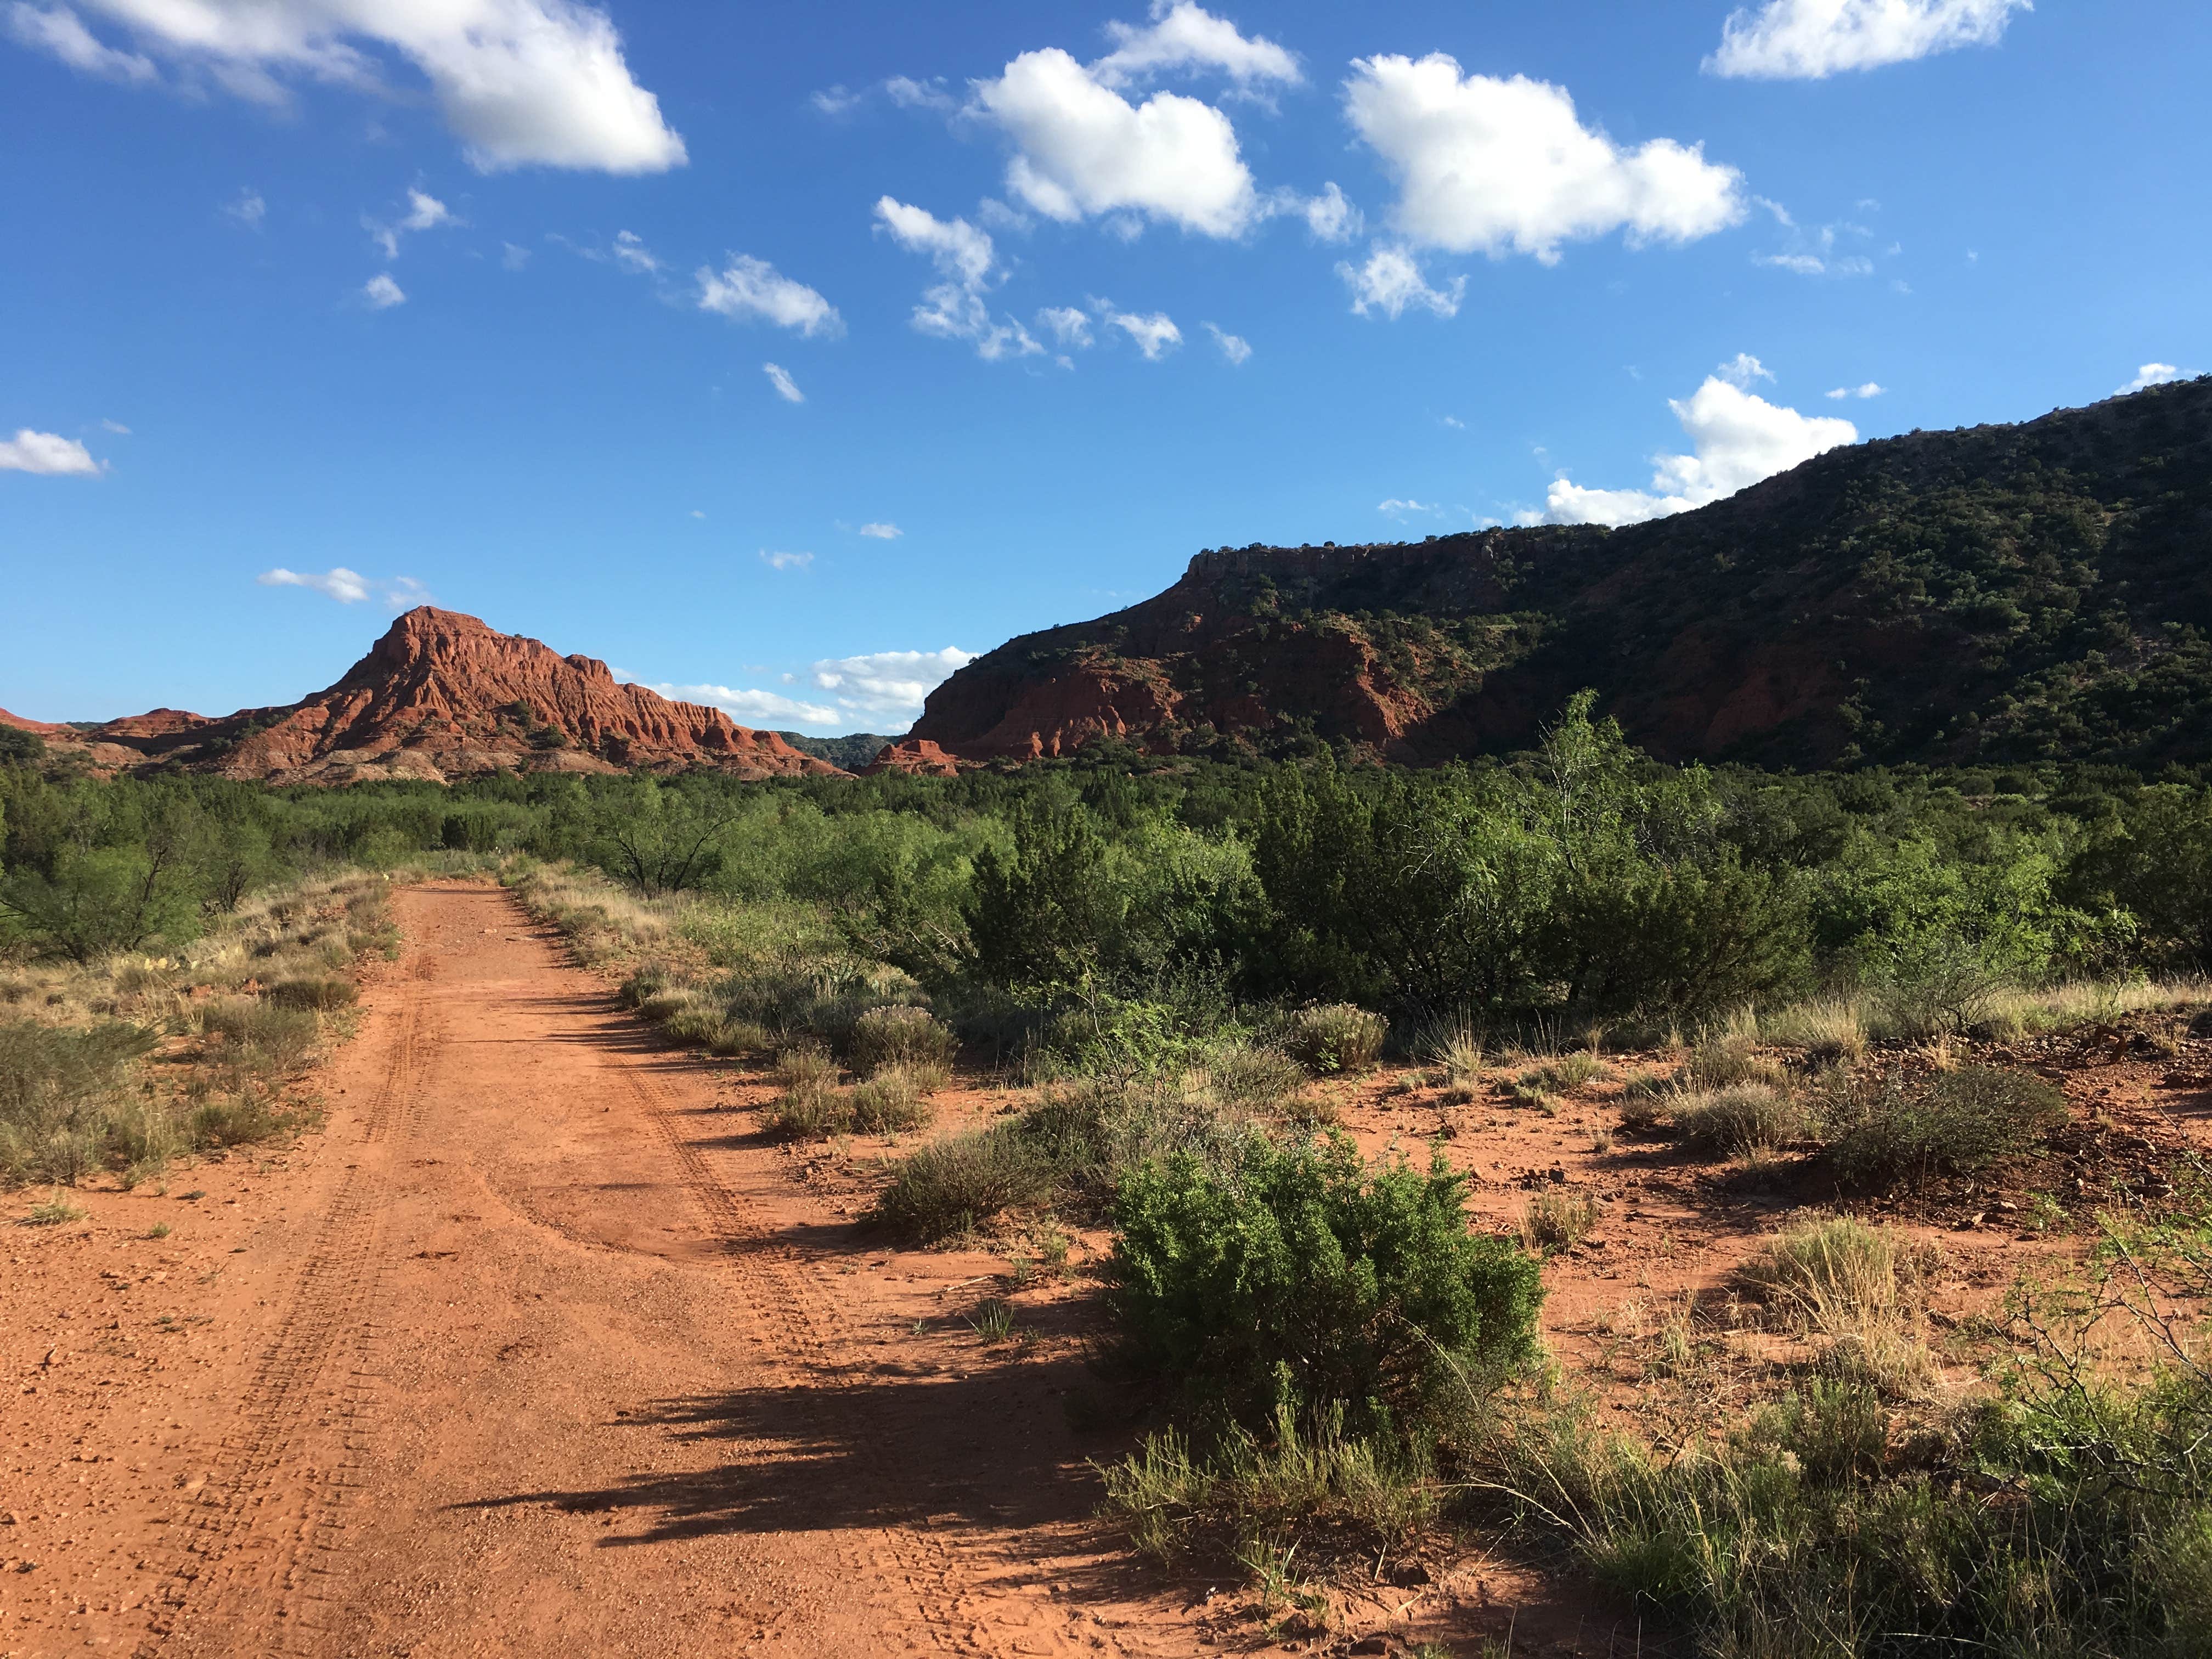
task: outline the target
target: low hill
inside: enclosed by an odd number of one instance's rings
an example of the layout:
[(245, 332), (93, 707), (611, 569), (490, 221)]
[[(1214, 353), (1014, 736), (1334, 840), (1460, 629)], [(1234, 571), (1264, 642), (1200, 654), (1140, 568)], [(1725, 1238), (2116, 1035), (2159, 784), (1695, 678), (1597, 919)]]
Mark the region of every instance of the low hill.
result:
[(1570, 526), (1486, 531), (1412, 544), (1206, 550), (1164, 593), (1112, 616), (1022, 636), (975, 660), (932, 692), (921, 720), (877, 764), (921, 772), (1065, 754), (1105, 736), (1155, 753), (1285, 752), (1331, 742), (1383, 759), (1422, 763), (1524, 746), (1575, 690), (1594, 686), (1634, 742), (1662, 757), (1814, 767), (1858, 761), (2212, 763), (2212, 376), (2012, 425), (1904, 435), (1833, 451), (1706, 508), (1620, 530)]
[(787, 730), (773, 733), (802, 753), (811, 755), (846, 770), (857, 772), (867, 766), (897, 739), (888, 736), (864, 733), (853, 733), (823, 738)]
[(702, 765), (751, 778), (840, 769), (767, 733), (737, 726), (719, 710), (669, 700), (638, 685), (617, 683), (604, 662), (580, 655), (562, 656), (537, 641), (499, 633), (475, 617), (426, 606), (407, 611), (335, 685), (289, 706), (244, 710), (219, 719), (165, 708), (88, 728), (33, 726), (56, 750), (76, 749), (98, 769), (164, 765), (279, 784), (334, 784), (386, 778), (450, 779), (510, 770), (616, 771), (635, 766), (670, 770)]

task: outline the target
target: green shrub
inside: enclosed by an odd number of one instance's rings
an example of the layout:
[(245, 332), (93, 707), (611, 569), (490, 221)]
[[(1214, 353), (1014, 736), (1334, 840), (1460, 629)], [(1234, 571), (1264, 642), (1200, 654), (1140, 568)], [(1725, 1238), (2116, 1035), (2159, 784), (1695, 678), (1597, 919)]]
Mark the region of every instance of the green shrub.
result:
[(1241, 1042), (1223, 1043), (1208, 1051), (1204, 1066), (1206, 1086), (1224, 1106), (1251, 1109), (1275, 1108), (1301, 1094), (1309, 1082), (1304, 1068), (1279, 1048)]
[(186, 1122), (191, 1145), (196, 1148), (236, 1146), (266, 1139), (296, 1125), (297, 1115), (278, 1109), (264, 1097), (250, 1090), (226, 1101), (206, 1103), (193, 1109)]
[(1469, 1377), (1490, 1376), (1530, 1353), (1540, 1291), (1536, 1264), (1505, 1241), (1469, 1234), (1463, 1212), (1463, 1182), (1437, 1155), (1425, 1175), (1401, 1163), (1369, 1166), (1346, 1136), (1290, 1145), (1248, 1139), (1233, 1166), (1219, 1170), (1187, 1152), (1138, 1166), (1121, 1179), (1115, 1205), (1110, 1304), (1140, 1354), (1223, 1419), (1266, 1433), (1284, 1408), (1318, 1417), (1340, 1407), (1360, 1433), (1389, 1419), (1410, 1425), (1463, 1389)]
[(1806, 1137), (1814, 1127), (1808, 1113), (1789, 1096), (1765, 1084), (1743, 1084), (1712, 1091), (1684, 1096), (1674, 1103), (1668, 1115), (1677, 1133), (1695, 1146), (1735, 1158), (1745, 1158), (1778, 1148)]
[(1302, 1008), (1290, 1017), (1282, 1036), (1283, 1049), (1309, 1071), (1319, 1075), (1365, 1068), (1379, 1058), (1389, 1029), (1387, 1019), (1348, 1003)]
[(281, 1006), (252, 996), (211, 1001), (202, 1012), (202, 1029), (207, 1035), (228, 1040), (239, 1065), (253, 1071), (287, 1070), (303, 1059), (319, 1032), (319, 1018), (312, 1009)]
[(851, 1089), (845, 1099), (852, 1126), (860, 1132), (872, 1133), (907, 1133), (927, 1126), (933, 1114), (915, 1077), (904, 1066), (885, 1066)]
[(2058, 1089), (2036, 1077), (1998, 1068), (1967, 1066), (1911, 1083), (1895, 1071), (1879, 1080), (1838, 1084), (1823, 1109), (1831, 1139), (1827, 1156), (1845, 1182), (1885, 1184), (1920, 1181), (1935, 1173), (1969, 1174), (2033, 1145), (2066, 1118), (2064, 1097)]
[(956, 1034), (937, 1021), (927, 1009), (910, 1006), (887, 1006), (868, 1009), (855, 1019), (847, 1052), (853, 1068), (865, 1074), (889, 1066), (906, 1066), (919, 1062), (949, 1067), (957, 1056), (958, 1044)]
[(925, 1243), (970, 1232), (1006, 1211), (1041, 1203), (1051, 1194), (1060, 1173), (1049, 1149), (1037, 1136), (1024, 1134), (1016, 1123), (998, 1123), (930, 1143), (904, 1158), (872, 1212), (872, 1218), (900, 1235)]

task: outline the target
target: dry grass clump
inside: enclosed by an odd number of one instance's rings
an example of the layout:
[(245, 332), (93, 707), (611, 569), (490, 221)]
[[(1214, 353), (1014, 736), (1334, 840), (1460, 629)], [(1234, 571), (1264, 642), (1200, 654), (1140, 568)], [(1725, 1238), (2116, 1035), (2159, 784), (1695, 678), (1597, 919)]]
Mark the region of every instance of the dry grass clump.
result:
[(927, 1126), (933, 1114), (926, 1098), (925, 1074), (901, 1065), (886, 1065), (852, 1088), (843, 1101), (853, 1128), (865, 1133), (893, 1133), (915, 1131)]
[(1280, 1042), (1284, 1050), (1309, 1072), (1321, 1075), (1364, 1069), (1378, 1059), (1389, 1028), (1386, 1018), (1348, 1003), (1311, 1006), (1296, 1011), (1287, 1020)]
[(1679, 1079), (1685, 1088), (1697, 1091), (1714, 1091), (1746, 1084), (1757, 1084), (1778, 1090), (1786, 1089), (1790, 1079), (1786, 1066), (1759, 1053), (1756, 1032), (1735, 1028), (1707, 1035), (1689, 1051)]
[(1601, 1212), (1596, 1200), (1588, 1195), (1547, 1192), (1534, 1195), (1526, 1206), (1518, 1228), (1524, 1244), (1533, 1249), (1551, 1251), (1569, 1248), (1595, 1228)]
[(1921, 1330), (1928, 1274), (1938, 1260), (1935, 1252), (1887, 1229), (1874, 1228), (1847, 1216), (1812, 1218), (1790, 1227), (1741, 1271), (1741, 1279), (1778, 1322), (1826, 1343), (1823, 1368), (1865, 1380), (1894, 1396), (1923, 1391), (1935, 1370)]
[(1890, 1185), (1925, 1180), (1930, 1174), (1972, 1174), (2000, 1158), (2028, 1148), (2067, 1117), (2063, 1095), (2054, 1085), (2027, 1073), (1981, 1066), (1956, 1066), (1912, 1079), (1894, 1070), (1878, 1079), (1837, 1079), (1830, 1086), (1823, 1111), (1831, 1139), (1827, 1156), (1846, 1182)]
[(1464, 1021), (1454, 1021), (1432, 1028), (1422, 1046), (1425, 1057), (1441, 1075), (1444, 1103), (1455, 1105), (1468, 1104), (1476, 1098), (1485, 1060), (1481, 1040), (1472, 1026)]
[(1566, 1093), (1588, 1083), (1612, 1075), (1607, 1066), (1596, 1054), (1588, 1050), (1578, 1050), (1546, 1060), (1520, 1075), (1519, 1083), (1550, 1093)]
[(1808, 1136), (1815, 1127), (1810, 1114), (1788, 1094), (1764, 1083), (1747, 1083), (1706, 1091), (1692, 1092), (1676, 1097), (1667, 1115), (1677, 1133), (1693, 1146), (1734, 1158), (1747, 1158), (1771, 1152)]
[(1759, 1037), (1769, 1045), (1801, 1051), (1810, 1060), (1820, 1063), (1854, 1062), (1863, 1057), (1870, 1038), (1858, 1000), (1836, 995), (1790, 1005), (1759, 1020)]

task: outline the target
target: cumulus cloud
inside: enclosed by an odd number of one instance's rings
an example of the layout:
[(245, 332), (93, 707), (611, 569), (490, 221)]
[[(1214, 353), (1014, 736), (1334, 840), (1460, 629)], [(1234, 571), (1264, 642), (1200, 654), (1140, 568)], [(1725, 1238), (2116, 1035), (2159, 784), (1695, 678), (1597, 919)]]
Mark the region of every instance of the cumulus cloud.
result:
[(814, 555), (811, 552), (796, 552), (763, 549), (759, 551), (759, 558), (771, 568), (779, 571), (805, 568), (813, 562)]
[(1769, 0), (1762, 7), (1735, 10), (1724, 22), (1721, 46), (1703, 63), (1705, 71), (1728, 77), (1823, 79), (1838, 72), (1881, 67), (1972, 45), (1995, 45), (2016, 10), (2032, 9), (2031, 0)]
[(661, 262), (653, 255), (638, 234), (623, 228), (617, 233), (611, 252), (616, 264), (633, 273), (647, 275), (658, 273), (661, 269)]
[(1855, 387), (1850, 386), (1837, 387), (1829, 391), (1824, 396), (1832, 400), (1839, 400), (1854, 398), (1861, 399), (1868, 399), (1882, 395), (1885, 389), (1876, 382), (1869, 381)]
[(756, 726), (778, 722), (797, 725), (827, 726), (839, 721), (839, 711), (834, 707), (798, 700), (769, 691), (707, 684), (684, 684), (632, 681), (672, 700), (718, 708), (742, 723)]
[(1437, 504), (1419, 502), (1417, 499), (1405, 498), (1389, 498), (1377, 503), (1377, 512), (1394, 518), (1401, 518), (1409, 514), (1431, 514), (1442, 510)]
[(1128, 214), (1138, 225), (1149, 219), (1217, 238), (1238, 236), (1265, 216), (1261, 198), (1241, 155), (1232, 124), (1221, 110), (1194, 97), (1162, 90), (1133, 105), (1118, 88), (1058, 47), (1022, 53), (996, 79), (975, 82), (969, 112), (1001, 130), (1014, 149), (1005, 181), (1012, 199), (1043, 216), (1065, 223), (1109, 214)]
[(17, 0), (7, 10), (9, 33), (84, 71), (143, 84), (161, 79), (154, 57), (167, 61), (177, 83), (193, 91), (210, 87), (270, 106), (290, 103), (289, 78), (332, 82), (388, 97), (389, 58), (398, 56), (428, 81), (432, 99), (474, 167), (486, 173), (536, 165), (625, 173), (659, 172), (685, 162), (684, 142), (664, 121), (656, 98), (631, 77), (616, 28), (605, 12), (574, 0), (80, 0), (82, 10), (123, 27), (142, 52), (128, 52), (99, 41), (70, 6), (40, 7)]
[(280, 567), (261, 573), (256, 579), (260, 585), (296, 586), (319, 592), (343, 604), (354, 604), (368, 599), (369, 589), (361, 574), (345, 567), (337, 567), (322, 573), (299, 573)]
[(1262, 37), (1245, 37), (1227, 20), (1212, 15), (1188, 0), (1152, 0), (1148, 28), (1111, 21), (1104, 27), (1115, 51), (1091, 65), (1091, 74), (1104, 85), (1123, 87), (1162, 71), (1211, 70), (1221, 72), (1241, 87), (1271, 82), (1293, 85), (1303, 79), (1296, 55)]
[(839, 707), (848, 714), (874, 716), (900, 716), (909, 720), (919, 712), (929, 691), (975, 656), (974, 653), (950, 647), (936, 651), (890, 651), (815, 662), (810, 672), (814, 685), (835, 695)]
[(1395, 175), (1401, 192), (1390, 215), (1395, 228), (1415, 243), (1462, 252), (1526, 253), (1548, 264), (1559, 259), (1561, 244), (1624, 232), (1630, 245), (1695, 240), (1741, 221), (1747, 209), (1737, 169), (1705, 161), (1701, 147), (1661, 137), (1629, 149), (1581, 123), (1565, 88), (1517, 76), (1509, 79), (1462, 74), (1455, 58), (1437, 52), (1419, 60), (1388, 54), (1354, 61), (1345, 99), (1351, 125)]
[(1739, 353), (1735, 358), (1719, 366), (1715, 372), (1719, 377), (1741, 388), (1747, 390), (1759, 380), (1773, 380), (1777, 378), (1773, 373), (1766, 368), (1759, 358), (1748, 353)]
[(27, 428), (18, 429), (12, 439), (0, 439), (0, 471), (15, 471), (46, 476), (96, 475), (104, 469), (81, 442), (53, 434), (39, 432)]
[(129, 84), (148, 84), (160, 79), (156, 65), (148, 57), (109, 47), (95, 38), (75, 13), (64, 5), (46, 9), (17, 0), (4, 10), (5, 31), (20, 44), (44, 52), (78, 71)]
[(798, 404), (805, 402), (805, 396), (790, 374), (778, 364), (770, 362), (762, 364), (763, 370), (779, 397), (790, 403)]
[[(927, 693), (976, 654), (954, 647), (937, 651), (891, 651), (814, 661), (805, 676), (814, 689), (830, 696), (817, 702), (775, 691), (710, 684), (689, 684), (633, 681), (668, 697), (719, 708), (743, 722), (757, 725), (776, 722), (832, 728), (896, 721), (902, 729), (918, 714)], [(800, 677), (787, 672), (781, 678), (793, 684)]]
[(1249, 360), (1252, 354), (1252, 349), (1249, 342), (1240, 337), (1224, 331), (1210, 320), (1202, 325), (1212, 336), (1224, 357), (1233, 366), (1240, 366)]
[(2141, 366), (2133, 380), (2118, 390), (2114, 395), (2129, 395), (2151, 386), (2170, 383), (2181, 378), (2180, 371), (2174, 365), (2151, 362)]
[(1009, 316), (994, 316), (985, 296), (996, 278), (995, 247), (991, 235), (962, 218), (940, 220), (922, 208), (902, 203), (886, 194), (875, 205), (876, 224), (902, 248), (930, 258), (943, 281), (927, 289), (911, 314), (909, 325), (922, 333), (972, 343), (980, 356), (988, 361), (1040, 353), (1043, 349), (1021, 324)]
[(903, 532), (896, 524), (887, 522), (872, 522), (861, 525), (857, 532), (861, 537), (888, 541), (898, 538)]
[(740, 320), (761, 320), (797, 331), (805, 337), (836, 336), (842, 332), (842, 319), (836, 307), (815, 289), (780, 274), (770, 263), (748, 255), (732, 255), (719, 274), (708, 266), (698, 269), (699, 308)]
[(361, 297), (371, 309), (379, 311), (391, 308), (404, 303), (407, 296), (396, 282), (388, 273), (378, 273), (365, 283), (361, 291)]
[[(1764, 373), (1755, 359), (1741, 356), (1707, 379), (1688, 400), (1670, 400), (1669, 406), (1692, 442), (1693, 453), (1657, 455), (1650, 490), (1586, 489), (1561, 476), (1548, 487), (1546, 518), (1555, 523), (1597, 523), (1618, 527), (1704, 506), (1840, 445), (1856, 442), (1858, 434), (1850, 421), (1808, 416), (1767, 402), (1739, 384)], [(1747, 376), (1741, 367), (1747, 362), (1757, 373)]]
[(1395, 321), (1409, 308), (1425, 309), (1446, 319), (1455, 315), (1464, 293), (1465, 277), (1455, 276), (1443, 289), (1431, 289), (1415, 258), (1404, 247), (1377, 245), (1362, 266), (1340, 262), (1336, 271), (1352, 291), (1352, 312), (1364, 317), (1376, 310)]
[(1278, 210), (1288, 212), (1304, 220), (1311, 234), (1319, 241), (1335, 243), (1346, 241), (1358, 234), (1364, 226), (1364, 217), (1335, 183), (1330, 181), (1316, 197), (1301, 198), (1291, 192), (1280, 192), (1275, 199)]

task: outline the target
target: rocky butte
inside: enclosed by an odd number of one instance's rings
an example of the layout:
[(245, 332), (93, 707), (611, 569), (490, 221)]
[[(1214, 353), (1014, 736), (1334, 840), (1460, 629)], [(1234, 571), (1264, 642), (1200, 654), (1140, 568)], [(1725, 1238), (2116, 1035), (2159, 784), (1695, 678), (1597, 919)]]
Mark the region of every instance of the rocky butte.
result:
[(246, 709), (220, 719), (165, 708), (92, 726), (60, 726), (0, 716), (104, 771), (164, 766), (276, 784), (337, 784), (394, 778), (441, 781), (507, 770), (611, 773), (641, 767), (663, 771), (703, 766), (747, 778), (840, 771), (825, 761), (801, 753), (776, 735), (738, 726), (718, 709), (670, 700), (639, 685), (617, 683), (605, 663), (582, 655), (561, 655), (538, 641), (500, 633), (472, 617), (427, 606), (406, 611), (337, 684), (289, 706)]
[(929, 695), (921, 719), (875, 766), (928, 774), (1066, 755), (1106, 738), (1158, 755), (1296, 754), (1324, 745), (1370, 758), (1422, 765), (1526, 747), (1577, 690), (1593, 688), (1632, 741), (1660, 757), (1789, 767), (1917, 763), (2006, 765), (2067, 758), (2136, 765), (2212, 763), (2212, 376), (2013, 424), (1907, 434), (1832, 451), (1702, 509), (1618, 530), (1576, 526), (1487, 530), (1401, 544), (1207, 550), (1161, 595), (1112, 615), (1019, 637), (967, 665)]

